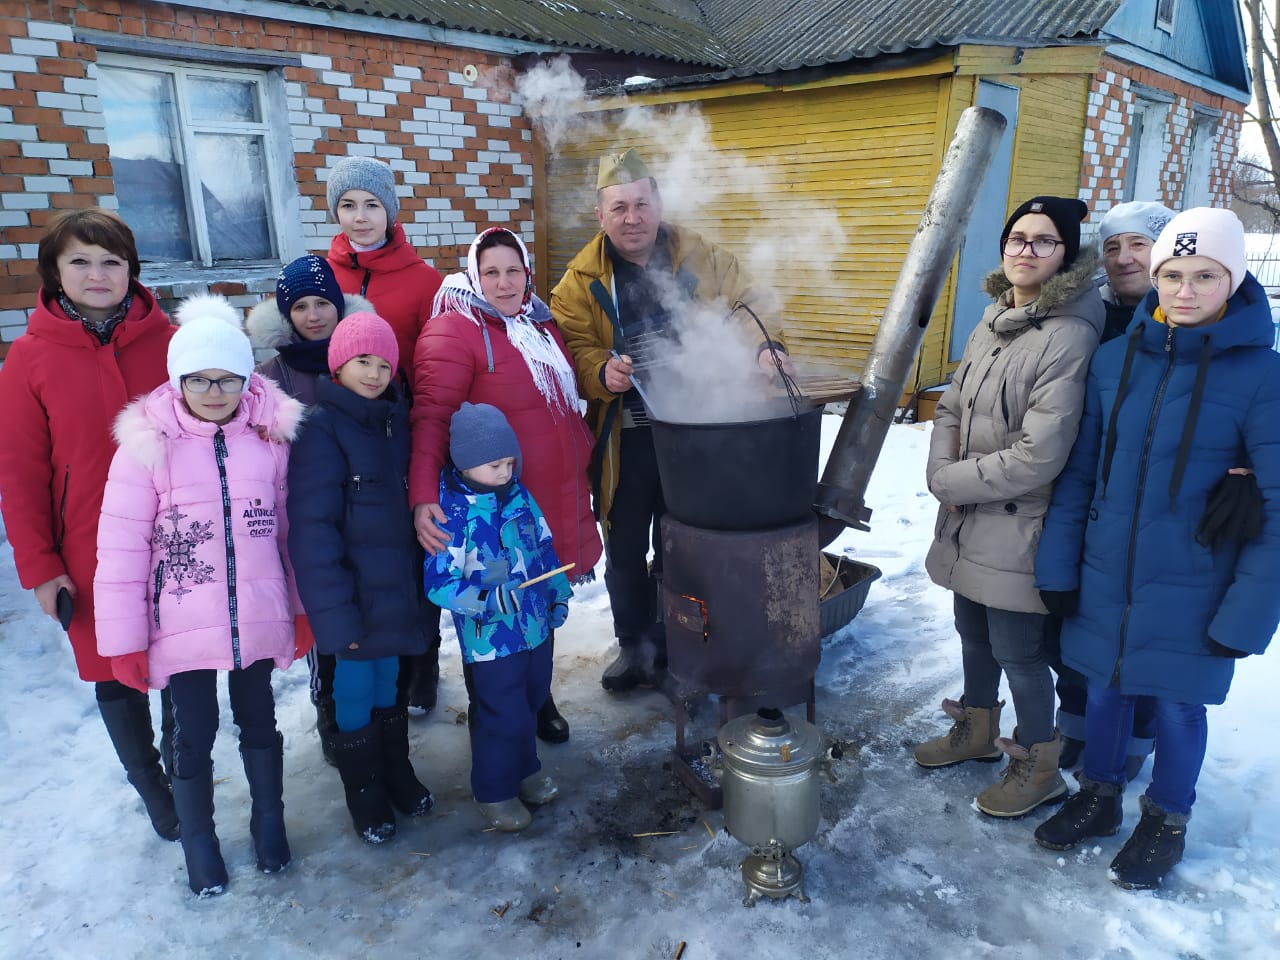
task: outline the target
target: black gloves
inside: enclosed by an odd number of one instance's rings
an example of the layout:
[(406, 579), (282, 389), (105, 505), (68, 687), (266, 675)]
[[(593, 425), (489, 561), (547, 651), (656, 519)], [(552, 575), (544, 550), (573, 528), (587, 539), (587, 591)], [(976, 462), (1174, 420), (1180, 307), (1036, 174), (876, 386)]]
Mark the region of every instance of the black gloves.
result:
[(1195, 541), (1215, 552), (1228, 543), (1240, 543), (1255, 538), (1261, 533), (1263, 520), (1263, 500), (1254, 475), (1226, 474), (1212, 489), (1207, 498), (1206, 508), (1196, 527)]
[(1073, 615), (1078, 608), (1079, 600), (1079, 589), (1064, 591), (1039, 590), (1042, 602), (1050, 614), (1064, 619)]
[(1210, 637), (1208, 640), (1210, 652), (1214, 655), (1225, 658), (1240, 659), (1250, 656), (1252, 654), (1223, 645)]

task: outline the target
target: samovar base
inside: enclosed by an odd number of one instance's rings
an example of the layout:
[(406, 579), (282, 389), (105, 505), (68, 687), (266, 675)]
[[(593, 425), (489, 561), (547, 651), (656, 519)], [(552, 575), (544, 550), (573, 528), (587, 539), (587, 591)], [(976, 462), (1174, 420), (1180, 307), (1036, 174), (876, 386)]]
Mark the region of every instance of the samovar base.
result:
[(780, 854), (774, 847), (768, 853), (756, 852), (753, 848), (753, 853), (742, 861), (741, 868), (742, 878), (749, 891), (743, 901), (744, 906), (752, 907), (760, 898), (781, 899), (794, 897), (803, 902), (810, 902), (803, 889), (804, 867), (790, 852)]

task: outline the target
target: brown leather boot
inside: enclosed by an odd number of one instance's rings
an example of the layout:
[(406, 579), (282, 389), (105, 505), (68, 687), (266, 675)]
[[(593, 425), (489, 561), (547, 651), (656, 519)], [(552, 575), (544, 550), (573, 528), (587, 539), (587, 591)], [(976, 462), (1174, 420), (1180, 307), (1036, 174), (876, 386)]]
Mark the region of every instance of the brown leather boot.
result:
[(955, 721), (950, 731), (942, 736), (925, 742), (914, 748), (914, 758), (919, 765), (928, 768), (944, 767), (970, 760), (993, 762), (1001, 757), (1001, 751), (994, 745), (999, 732), (999, 718), (1004, 702), (1000, 701), (992, 708), (978, 708), (965, 706), (962, 701), (943, 699), (942, 710)]
[(979, 793), (976, 802), (979, 810), (991, 816), (1000, 817), (1020, 817), (1044, 803), (1063, 800), (1067, 794), (1067, 787), (1059, 772), (1058, 763), (1062, 738), (1056, 733), (1052, 740), (1034, 744), (1029, 748), (1019, 745), (1011, 738), (998, 738), (995, 745), (1010, 758), (1000, 782)]

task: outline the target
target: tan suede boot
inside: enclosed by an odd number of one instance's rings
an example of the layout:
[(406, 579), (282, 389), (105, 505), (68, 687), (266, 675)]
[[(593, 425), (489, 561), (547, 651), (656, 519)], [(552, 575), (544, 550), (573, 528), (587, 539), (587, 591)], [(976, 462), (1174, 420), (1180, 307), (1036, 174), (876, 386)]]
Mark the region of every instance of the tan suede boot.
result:
[(942, 710), (955, 721), (950, 731), (942, 736), (925, 742), (914, 748), (914, 758), (919, 765), (928, 768), (943, 767), (971, 760), (994, 762), (1000, 758), (1002, 752), (994, 745), (999, 732), (1000, 711), (1005, 702), (1001, 701), (992, 708), (975, 708), (964, 705), (962, 701), (943, 699)]
[(978, 795), (976, 802), (980, 812), (997, 817), (1020, 817), (1044, 803), (1065, 799), (1068, 790), (1059, 772), (1058, 763), (1061, 747), (1061, 737), (1056, 733), (1051, 741), (1037, 743), (1027, 748), (1008, 738), (998, 738), (995, 745), (1010, 757), (1001, 780)]

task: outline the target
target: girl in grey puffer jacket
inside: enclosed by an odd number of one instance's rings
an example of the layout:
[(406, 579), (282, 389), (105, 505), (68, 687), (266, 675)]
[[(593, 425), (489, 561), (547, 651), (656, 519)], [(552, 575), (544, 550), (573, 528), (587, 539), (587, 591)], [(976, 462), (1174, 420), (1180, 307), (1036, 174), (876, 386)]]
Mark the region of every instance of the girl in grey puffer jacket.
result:
[[(1105, 320), (1105, 309), (1091, 278), (1098, 263), (1093, 249), (1079, 250), (1079, 224), (1088, 211), (1082, 202), (1069, 198), (1037, 197), (1022, 204), (1007, 221), (1001, 239), (1002, 269), (988, 276), (985, 288), (995, 298), (970, 338), (956, 375), (938, 404), (927, 467), (929, 488), (941, 503), (935, 538), (925, 564), (933, 581), (954, 591), (956, 627), (962, 642), (965, 693), (960, 701), (943, 700), (943, 711), (955, 721), (950, 733), (916, 747), (915, 758), (922, 767), (941, 767), (968, 760), (996, 761), (1004, 752), (1011, 758), (1002, 781), (978, 795), (977, 808), (993, 816), (1014, 817), (1067, 792), (1057, 768), (1060, 742), (1053, 728), (1054, 692), (1045, 635), (1046, 611), (1034, 586), (1034, 558), (1052, 488), (1074, 442), (1082, 409), (1085, 378)], [(1001, 672), (1007, 673), (1018, 720), (1013, 739), (998, 738), (1001, 703), (997, 701)]]

